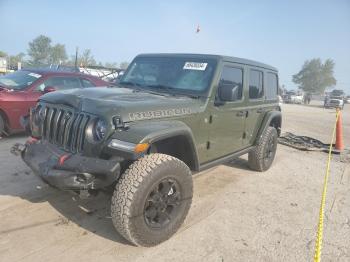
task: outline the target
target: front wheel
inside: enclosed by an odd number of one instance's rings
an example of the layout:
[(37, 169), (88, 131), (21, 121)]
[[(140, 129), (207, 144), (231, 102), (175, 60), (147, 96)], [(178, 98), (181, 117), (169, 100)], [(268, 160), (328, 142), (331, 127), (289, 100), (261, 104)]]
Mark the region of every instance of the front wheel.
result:
[(269, 169), (275, 157), (277, 146), (277, 141), (278, 137), (277, 130), (273, 127), (268, 126), (260, 140), (258, 144), (253, 151), (249, 152), (248, 159), (248, 163), (251, 169), (258, 171), (265, 171)]
[(112, 199), (111, 209), (112, 221), (117, 231), (126, 239), (132, 243), (139, 246), (154, 246), (170, 238), (181, 226), (188, 212), (192, 201), (193, 191), (193, 185), (191, 171), (185, 163), (174, 157), (163, 154), (155, 153), (143, 157), (136, 161), (126, 170), (117, 183)]

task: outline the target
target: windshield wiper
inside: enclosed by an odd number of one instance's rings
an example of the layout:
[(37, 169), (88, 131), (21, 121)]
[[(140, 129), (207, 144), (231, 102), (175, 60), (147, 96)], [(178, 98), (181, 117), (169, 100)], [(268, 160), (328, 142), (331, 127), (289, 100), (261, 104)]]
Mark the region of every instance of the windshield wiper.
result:
[(146, 92), (152, 94), (160, 95), (165, 96), (165, 94), (164, 93), (160, 94), (159, 92), (153, 92), (150, 90), (143, 88), (146, 86), (140, 85), (142, 84), (127, 81), (118, 83), (119, 84), (128, 86), (134, 90), (134, 92)]
[[(146, 87), (153, 89), (161, 90), (170, 91), (170, 92), (166, 94), (173, 95), (177, 95), (190, 97), (196, 99), (200, 98), (201, 97), (200, 95), (196, 95), (188, 93), (181, 92), (177, 91), (180, 89), (171, 86), (163, 85), (157, 84), (159, 85), (147, 85)], [(171, 91), (175, 91), (176, 92), (171, 92)]]
[(138, 83), (137, 83), (129, 81), (122, 81), (124, 82), (120, 82), (117, 84), (132, 86), (142, 86)]
[(127, 81), (122, 81), (124, 82), (120, 82), (115, 85), (117, 86), (121, 86), (126, 88), (130, 88), (136, 91), (142, 90), (141, 89), (141, 84), (133, 82)]
[(155, 85), (146, 85), (146, 87), (152, 88), (156, 89), (161, 90), (163, 89), (167, 91), (177, 89), (171, 86), (164, 85), (158, 84)]

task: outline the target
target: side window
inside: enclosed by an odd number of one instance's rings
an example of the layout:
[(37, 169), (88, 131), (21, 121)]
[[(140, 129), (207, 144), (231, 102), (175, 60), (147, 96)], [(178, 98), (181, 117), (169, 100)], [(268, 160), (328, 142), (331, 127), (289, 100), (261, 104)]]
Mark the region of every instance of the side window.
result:
[(278, 92), (278, 79), (276, 74), (274, 73), (267, 73), (266, 79), (267, 85), (265, 89), (266, 89), (266, 98), (267, 100), (276, 99)]
[(79, 78), (73, 77), (53, 77), (48, 79), (42, 84), (44, 84), (44, 88), (48, 86), (51, 86), (57, 88), (58, 90), (62, 90), (76, 88), (80, 88), (81, 86), (81, 84)]
[(87, 88), (88, 87), (95, 87), (96, 85), (89, 80), (84, 78), (81, 78), (81, 80), (83, 87)]
[(64, 90), (64, 89), (81, 88), (81, 84), (79, 78), (73, 77), (62, 77), (63, 83), (63, 85), (61, 85), (60, 89)]
[(249, 98), (252, 99), (257, 99), (263, 97), (263, 72), (255, 70), (250, 70), (249, 79)]
[(243, 86), (243, 70), (241, 69), (232, 67), (224, 66), (221, 76), (219, 86), (218, 95), (220, 100), (225, 101), (236, 101), (241, 100), (242, 96)]
[(52, 87), (56, 87), (58, 88), (63, 85), (63, 79), (59, 77), (51, 77), (47, 79), (44, 82), (38, 86), (37, 89), (39, 91), (44, 91), (45, 87), (51, 86)]

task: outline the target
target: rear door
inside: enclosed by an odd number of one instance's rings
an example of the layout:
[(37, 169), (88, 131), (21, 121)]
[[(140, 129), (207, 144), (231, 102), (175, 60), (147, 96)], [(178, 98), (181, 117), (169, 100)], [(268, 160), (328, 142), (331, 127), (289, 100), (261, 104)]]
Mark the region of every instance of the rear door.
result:
[(251, 145), (255, 142), (255, 138), (258, 131), (266, 110), (265, 103), (264, 73), (263, 69), (251, 67), (247, 67), (248, 88), (246, 92), (247, 96), (247, 104), (246, 108), (248, 112), (245, 124), (245, 138), (243, 142), (245, 146)]
[[(209, 139), (207, 147), (208, 157), (209, 161), (232, 153), (241, 149), (244, 146), (242, 142), (244, 131), (246, 113), (243, 94), (243, 81), (244, 69), (242, 65), (231, 63), (224, 63), (217, 91), (216, 99), (210, 107), (210, 122)], [(220, 101), (219, 90), (225, 86), (232, 86), (237, 94), (231, 101)]]

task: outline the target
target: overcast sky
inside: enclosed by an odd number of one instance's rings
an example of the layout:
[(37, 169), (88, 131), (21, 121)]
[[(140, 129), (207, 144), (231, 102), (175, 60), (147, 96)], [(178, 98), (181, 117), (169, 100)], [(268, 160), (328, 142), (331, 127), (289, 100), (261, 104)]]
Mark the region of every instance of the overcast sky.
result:
[[(281, 82), (288, 89), (297, 88), (291, 81), (291, 76), (299, 71), (305, 60), (319, 57), (323, 59), (330, 58), (336, 62), (335, 75), (338, 82), (337, 88), (346, 89), (350, 94), (350, 0), (333, 0), (287, 1), (220, 1), (174, 1), (112, 1), (64, 0), (50, 1), (0, 0), (0, 49), (10, 54), (16, 54), (27, 50), (29, 41), (41, 34), (47, 35), (56, 43), (64, 43), (69, 54), (73, 54), (76, 46), (82, 49), (90, 48), (96, 60), (104, 62), (115, 62), (130, 61), (137, 53), (156, 52), (184, 52), (221, 54), (251, 59), (273, 65), (279, 69)], [(198, 34), (194, 33), (199, 23), (201, 30)]]

